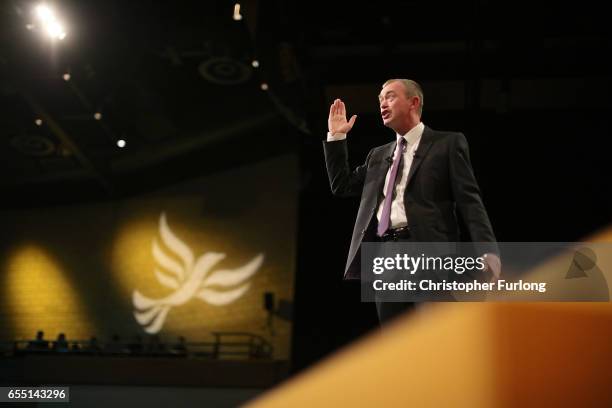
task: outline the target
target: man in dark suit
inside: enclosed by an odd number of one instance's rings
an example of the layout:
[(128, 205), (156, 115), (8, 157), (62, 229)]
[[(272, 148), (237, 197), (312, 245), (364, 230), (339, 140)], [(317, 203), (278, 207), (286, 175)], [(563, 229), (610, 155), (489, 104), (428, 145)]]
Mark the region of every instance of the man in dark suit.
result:
[[(415, 81), (404, 79), (391, 79), (384, 83), (379, 96), (381, 116), (384, 124), (396, 133), (395, 141), (371, 149), (363, 165), (351, 170), (349, 166), (346, 136), (356, 122), (356, 114), (347, 121), (345, 104), (338, 98), (330, 107), (327, 140), (323, 143), (331, 190), (335, 196), (362, 196), (354, 228), (344, 276), (345, 279), (360, 279), (360, 247), (362, 242), (371, 241), (456, 242), (464, 235), (472, 242), (491, 243), (485, 255), (485, 270), (494, 280), (498, 278), (501, 267), (495, 237), (480, 195), (480, 190), (471, 166), (467, 140), (462, 133), (431, 130), (421, 122), (423, 99), (422, 89)], [(394, 303), (376, 301), (379, 320), (383, 322), (412, 307), (411, 303)]]

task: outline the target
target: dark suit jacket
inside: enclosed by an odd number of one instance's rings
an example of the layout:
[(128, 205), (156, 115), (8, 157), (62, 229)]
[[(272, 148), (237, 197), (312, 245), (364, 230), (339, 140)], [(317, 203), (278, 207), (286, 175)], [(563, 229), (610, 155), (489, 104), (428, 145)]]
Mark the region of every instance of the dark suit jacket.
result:
[[(459, 242), (462, 236), (469, 241), (492, 244), (486, 248), (486, 252), (498, 253), (495, 237), (486, 211), (480, 196), (480, 190), (471, 166), (467, 141), (463, 133), (436, 131), (426, 126), (407, 177), (404, 200), (408, 224), (415, 242)], [(323, 142), (327, 168), (331, 189), (335, 196), (362, 196), (353, 232), (344, 279), (360, 279), (360, 247), (362, 242), (373, 240), (377, 226), (376, 212), (381, 199), (386, 175), (390, 166), (388, 158), (393, 156), (396, 141), (373, 148), (369, 153), (364, 164), (351, 171), (348, 161), (347, 140)]]

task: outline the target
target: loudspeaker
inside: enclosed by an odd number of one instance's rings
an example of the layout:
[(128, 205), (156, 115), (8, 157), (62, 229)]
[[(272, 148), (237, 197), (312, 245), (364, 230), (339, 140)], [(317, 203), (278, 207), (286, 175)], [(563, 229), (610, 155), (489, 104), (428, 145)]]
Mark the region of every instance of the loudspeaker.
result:
[(268, 312), (272, 312), (274, 309), (274, 293), (270, 292), (265, 292), (264, 295), (264, 307)]

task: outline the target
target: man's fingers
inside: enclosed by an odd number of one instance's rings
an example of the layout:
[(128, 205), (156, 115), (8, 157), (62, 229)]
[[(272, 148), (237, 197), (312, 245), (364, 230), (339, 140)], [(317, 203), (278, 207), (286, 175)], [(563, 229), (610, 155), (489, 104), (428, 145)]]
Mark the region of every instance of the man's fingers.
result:
[[(346, 108), (344, 102), (343, 103), (341, 99), (335, 99), (333, 103), (330, 106), (330, 113), (329, 111), (330, 116), (341, 115), (345, 117), (346, 117)], [(354, 123), (354, 119), (350, 119), (352, 120), (351, 124)]]
[(337, 99), (331, 104), (330, 109), (330, 115), (335, 115), (337, 112), (337, 101), (338, 101)]
[(353, 115), (349, 121), (349, 126), (352, 128), (356, 120), (357, 116), (358, 115)]

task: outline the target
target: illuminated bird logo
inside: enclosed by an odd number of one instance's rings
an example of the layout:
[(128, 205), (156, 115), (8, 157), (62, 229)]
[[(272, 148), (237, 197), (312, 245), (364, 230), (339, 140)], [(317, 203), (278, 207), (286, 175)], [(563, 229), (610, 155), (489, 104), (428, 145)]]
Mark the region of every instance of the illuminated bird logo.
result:
[[(179, 306), (196, 297), (210, 304), (219, 306), (231, 303), (240, 297), (249, 289), (250, 282), (245, 282), (256, 273), (263, 262), (264, 254), (259, 254), (246, 264), (233, 270), (221, 270), (211, 271), (213, 267), (226, 257), (223, 253), (208, 252), (195, 259), (192, 250), (172, 232), (167, 223), (165, 213), (161, 213), (159, 224), (159, 234), (163, 243), (180, 261), (168, 255), (154, 238), (152, 245), (152, 255), (156, 262), (154, 273), (160, 284), (174, 290), (170, 295), (160, 299), (152, 299), (141, 294), (138, 290), (134, 290), (132, 298), (135, 309), (134, 315), (138, 323), (142, 325), (147, 333), (153, 334), (160, 331), (171, 308)], [(213, 287), (229, 288), (225, 290), (218, 290)]]

